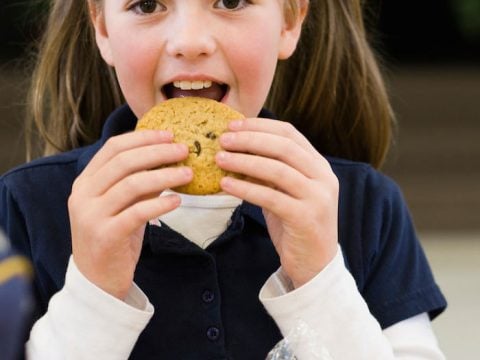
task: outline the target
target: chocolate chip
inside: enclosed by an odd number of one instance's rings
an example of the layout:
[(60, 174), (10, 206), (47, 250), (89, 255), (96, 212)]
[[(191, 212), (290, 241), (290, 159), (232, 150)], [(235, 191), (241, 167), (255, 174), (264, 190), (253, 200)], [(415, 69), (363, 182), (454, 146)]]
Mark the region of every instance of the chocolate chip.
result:
[(213, 132), (208, 132), (205, 136), (208, 138), (213, 140), (217, 138), (217, 135)]
[(197, 156), (200, 156), (201, 150), (202, 150), (201, 147), (200, 141), (199, 143), (196, 139), (194, 142), (195, 149), (194, 152)]

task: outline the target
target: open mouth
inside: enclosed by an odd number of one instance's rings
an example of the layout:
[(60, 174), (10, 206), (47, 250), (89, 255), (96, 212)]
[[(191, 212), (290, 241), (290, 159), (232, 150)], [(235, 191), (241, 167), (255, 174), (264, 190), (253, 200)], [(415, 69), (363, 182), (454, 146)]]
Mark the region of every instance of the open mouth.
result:
[(222, 101), (228, 92), (228, 85), (205, 80), (192, 81), (180, 80), (182, 81), (177, 81), (167, 84), (162, 87), (162, 91), (167, 99), (181, 97), (202, 97), (212, 99), (218, 101)]

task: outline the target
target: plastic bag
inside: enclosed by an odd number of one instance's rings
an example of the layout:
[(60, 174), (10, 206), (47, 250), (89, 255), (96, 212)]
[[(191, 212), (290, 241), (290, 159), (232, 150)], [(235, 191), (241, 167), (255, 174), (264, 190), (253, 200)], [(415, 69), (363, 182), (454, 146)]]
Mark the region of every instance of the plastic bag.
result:
[(328, 351), (319, 341), (319, 339), (314, 330), (309, 327), (307, 323), (300, 319), (297, 324), (284, 339), (277, 343), (267, 356), (266, 360), (333, 360)]

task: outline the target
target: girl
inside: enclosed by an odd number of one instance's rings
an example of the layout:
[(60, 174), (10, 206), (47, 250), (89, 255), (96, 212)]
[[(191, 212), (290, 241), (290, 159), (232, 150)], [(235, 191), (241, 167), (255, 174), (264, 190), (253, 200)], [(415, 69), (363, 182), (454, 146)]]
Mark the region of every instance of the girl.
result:
[[(366, 163), (379, 167), (388, 148), (392, 115), (379, 72), (365, 38), (360, 1), (254, 0), (61, 0), (53, 4), (34, 79), (31, 103), (36, 123), (45, 141), (45, 154), (60, 153), (13, 170), (0, 179), (1, 221), (18, 248), (31, 257), (36, 271), (36, 289), (40, 317), (31, 332), (26, 348), (30, 358), (154, 359), (264, 359), (270, 349), (300, 323), (306, 323), (315, 335), (315, 345), (334, 359), (442, 358), (429, 322), (445, 308), (445, 301), (434, 281), (397, 186)], [(206, 96), (226, 103), (247, 116), (247, 120), (231, 122), (216, 159), (219, 167), (247, 175), (252, 181), (223, 178), (221, 194), (207, 197), (183, 196), (167, 190), (192, 180), (192, 169), (163, 166), (186, 158), (187, 146), (174, 143), (171, 132), (131, 132), (136, 122), (150, 107), (170, 97)], [(273, 114), (261, 108), (269, 95), (270, 107), (305, 133), (310, 141), (289, 123), (273, 119)], [(309, 358), (307, 343), (294, 348), (299, 358)], [(294, 57), (276, 70), (277, 61), (290, 59), (300, 41)]]

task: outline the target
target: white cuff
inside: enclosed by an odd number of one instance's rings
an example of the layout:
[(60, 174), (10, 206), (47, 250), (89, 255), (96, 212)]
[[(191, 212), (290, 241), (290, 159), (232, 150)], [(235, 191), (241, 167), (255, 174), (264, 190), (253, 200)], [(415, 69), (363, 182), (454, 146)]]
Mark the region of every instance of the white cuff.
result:
[(140, 334), (146, 326), (153, 315), (154, 309), (146, 296), (136, 285), (132, 286), (125, 303), (105, 292), (86, 279), (76, 266), (71, 256), (70, 258), (64, 287), (50, 299), (47, 313), (35, 323), (30, 335), (30, 339), (27, 345), (27, 354), (29, 359), (123, 359), (128, 358)]
[[(325, 268), (310, 281), (302, 286), (289, 292), (289, 287), (286, 278), (281, 269), (271, 276), (262, 288), (259, 297), (266, 309), (276, 322), (285, 337), (303, 322), (315, 335), (317, 351), (324, 353), (328, 352), (333, 359), (380, 359), (384, 360), (393, 359), (393, 352), (378, 323), (370, 313), (364, 300), (358, 292), (354, 279), (345, 267), (342, 253), (339, 246), (336, 256)], [(304, 349), (293, 349), (300, 354)], [(312, 344), (304, 344), (308, 347)]]

